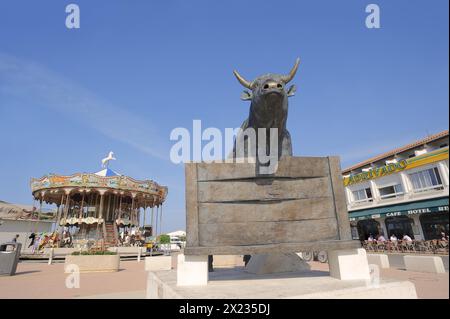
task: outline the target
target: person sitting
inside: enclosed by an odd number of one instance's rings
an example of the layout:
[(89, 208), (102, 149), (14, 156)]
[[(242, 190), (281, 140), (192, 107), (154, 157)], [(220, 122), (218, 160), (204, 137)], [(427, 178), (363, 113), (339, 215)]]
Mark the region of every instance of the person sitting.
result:
[(448, 241), (448, 236), (446, 236), (444, 232), (441, 232), (441, 241)]
[(404, 241), (408, 242), (412, 242), (412, 241), (411, 237), (406, 234), (405, 234), (402, 239)]
[(64, 228), (62, 235), (62, 239), (61, 246), (64, 247), (70, 247), (71, 243), (71, 236), (69, 231), (65, 229)]
[(395, 234), (392, 234), (390, 237), (390, 241), (393, 242), (397, 242), (398, 239)]
[(373, 242), (374, 240), (373, 236), (371, 233), (368, 238), (368, 239), (369, 242)]
[(124, 244), (124, 246), (130, 246), (130, 244), (131, 238), (129, 234), (126, 234)]
[(377, 241), (381, 242), (385, 242), (386, 240), (384, 236), (383, 235), (379, 235), (377, 239)]

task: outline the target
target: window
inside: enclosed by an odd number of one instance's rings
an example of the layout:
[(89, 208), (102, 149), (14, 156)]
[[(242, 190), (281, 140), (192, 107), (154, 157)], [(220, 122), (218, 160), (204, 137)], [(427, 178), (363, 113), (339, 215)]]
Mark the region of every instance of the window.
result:
[(353, 194), (353, 199), (355, 203), (361, 202), (365, 202), (372, 201), (372, 195), (371, 190), (370, 188), (366, 188), (364, 189), (356, 190), (352, 192)]
[(442, 183), (440, 175), (437, 167), (424, 170), (415, 173), (409, 174), (410, 181), (413, 186), (414, 191), (417, 192), (425, 191), (433, 189), (442, 189)]
[(380, 194), (380, 198), (383, 199), (390, 198), (394, 198), (404, 194), (402, 185), (401, 184), (397, 184), (395, 185), (383, 187), (378, 189)]
[(397, 238), (402, 239), (405, 234), (414, 239), (414, 234), (412, 224), (413, 226), (414, 222), (413, 219), (409, 218), (406, 216), (397, 216), (395, 217), (389, 217), (385, 219), (386, 228), (388, 233), (388, 237), (389, 237), (394, 234)]

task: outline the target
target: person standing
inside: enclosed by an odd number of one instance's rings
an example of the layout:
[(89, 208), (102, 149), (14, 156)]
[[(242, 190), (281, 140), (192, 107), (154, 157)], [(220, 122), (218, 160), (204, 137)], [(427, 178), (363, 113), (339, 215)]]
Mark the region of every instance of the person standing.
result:
[(208, 255), (208, 272), (214, 272), (213, 261), (213, 255)]
[(16, 234), (11, 241), (13, 243), (17, 243), (17, 239), (19, 238), (19, 234)]
[(251, 258), (251, 255), (245, 255), (244, 254), (243, 259), (244, 264), (246, 267)]

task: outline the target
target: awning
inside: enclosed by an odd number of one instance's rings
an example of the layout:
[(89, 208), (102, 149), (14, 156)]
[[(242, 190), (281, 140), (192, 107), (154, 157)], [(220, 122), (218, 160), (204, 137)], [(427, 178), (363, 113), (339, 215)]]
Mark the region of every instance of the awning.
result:
[(374, 219), (384, 217), (388, 217), (406, 215), (411, 215), (425, 213), (433, 213), (440, 212), (449, 211), (449, 201), (448, 197), (433, 199), (411, 202), (406, 203), (373, 208), (349, 212), (349, 217), (350, 221), (354, 221), (368, 219)]

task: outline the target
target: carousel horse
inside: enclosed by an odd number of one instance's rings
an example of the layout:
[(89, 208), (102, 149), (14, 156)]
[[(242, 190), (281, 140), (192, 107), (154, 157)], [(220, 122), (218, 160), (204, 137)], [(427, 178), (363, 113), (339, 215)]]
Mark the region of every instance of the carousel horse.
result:
[(39, 244), (38, 249), (38, 251), (41, 251), (49, 242), (50, 238), (46, 233)]
[(115, 156), (114, 158), (114, 153), (111, 151), (110, 151), (107, 157), (103, 159), (102, 160), (102, 167), (104, 168), (108, 167), (109, 161), (114, 160), (116, 160)]
[(58, 242), (60, 241), (59, 238), (59, 234), (57, 232), (53, 232), (51, 236), (48, 243), (50, 247), (57, 247)]

